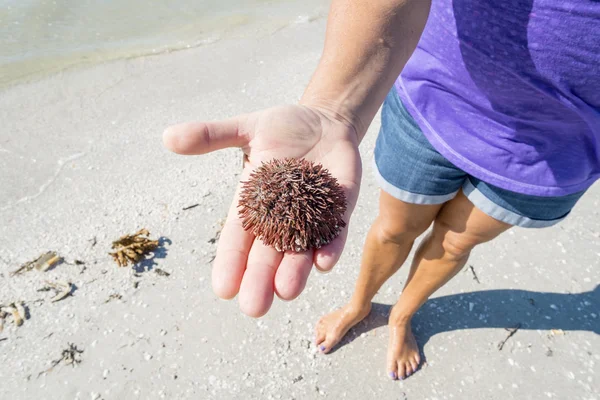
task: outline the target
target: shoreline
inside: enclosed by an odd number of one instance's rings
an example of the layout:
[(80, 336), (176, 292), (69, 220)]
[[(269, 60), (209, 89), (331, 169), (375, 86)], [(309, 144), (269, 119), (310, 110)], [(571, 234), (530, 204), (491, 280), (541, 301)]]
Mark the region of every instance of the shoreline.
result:
[[(195, 41), (191, 44), (187, 43), (173, 43), (169, 45), (162, 44), (159, 49), (152, 49), (132, 48), (126, 51), (116, 49), (102, 56), (100, 52), (90, 53), (81, 53), (77, 56), (66, 56), (51, 60), (52, 65), (40, 70), (29, 72), (23, 75), (15, 76), (13, 71), (19, 66), (27, 67), (32, 61), (21, 61), (14, 65), (4, 66), (0, 65), (0, 72), (4, 70), (4, 75), (13, 76), (5, 80), (0, 78), (0, 96), (3, 91), (19, 85), (25, 85), (44, 80), (53, 76), (116, 62), (148, 57), (160, 56), (186, 50), (191, 50), (210, 45), (217, 44), (221, 41), (242, 39), (246, 37), (262, 38), (274, 35), (280, 31), (298, 24), (312, 23), (326, 19), (327, 15), (320, 11), (313, 15), (302, 15), (292, 20), (282, 23), (275, 24), (267, 28), (262, 26), (263, 21), (250, 21), (230, 26), (224, 29), (213, 32), (207, 37)], [(66, 61), (58, 61), (62, 59)]]

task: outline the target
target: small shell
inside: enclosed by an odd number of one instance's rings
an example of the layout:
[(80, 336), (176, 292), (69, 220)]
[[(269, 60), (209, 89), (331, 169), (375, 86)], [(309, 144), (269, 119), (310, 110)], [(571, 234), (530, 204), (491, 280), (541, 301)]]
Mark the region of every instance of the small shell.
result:
[(63, 283), (65, 282), (59, 282), (60, 287), (62, 290), (55, 296), (51, 299), (51, 302), (57, 302), (64, 299), (70, 295), (72, 291), (73, 287), (71, 283), (69, 282)]
[(9, 307), (4, 307), (2, 310), (6, 312), (11, 313), (13, 317), (14, 323), (16, 326), (20, 326), (23, 324), (23, 320), (20, 315), (16, 308), (15, 308), (11, 306), (7, 306)]
[(57, 264), (62, 258), (54, 252), (47, 252), (38, 258), (35, 263), (35, 268), (40, 271), (45, 272), (53, 266)]
[(14, 305), (22, 318), (26, 320), (27, 318), (27, 314), (24, 305), (24, 303), (19, 301), (20, 302), (15, 302)]

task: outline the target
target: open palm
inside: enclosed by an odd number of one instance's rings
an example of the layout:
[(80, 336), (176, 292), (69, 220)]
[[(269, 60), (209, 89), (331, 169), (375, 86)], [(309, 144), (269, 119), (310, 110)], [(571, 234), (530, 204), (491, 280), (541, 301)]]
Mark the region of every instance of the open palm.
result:
[[(304, 158), (322, 164), (338, 181), (345, 191), (348, 205), (344, 220), (348, 223), (358, 195), (361, 175), (361, 168), (356, 131), (349, 125), (324, 110), (298, 105), (278, 107), (217, 122), (199, 122), (176, 125), (166, 130), (163, 138), (166, 147), (179, 154), (194, 155), (203, 154), (228, 147), (240, 147), (244, 153), (244, 167), (240, 181), (246, 180), (252, 171), (262, 163), (277, 158)], [(238, 213), (238, 198), (240, 189), (238, 185), (226, 222), (222, 230), (213, 267), (212, 287), (219, 297), (229, 299), (239, 294), (240, 307), (243, 312), (254, 317), (262, 316), (270, 309), (275, 293), (284, 300), (291, 300), (298, 296), (304, 288), (313, 264), (320, 270), (329, 271), (339, 259), (345, 243), (348, 226), (344, 229), (336, 239), (322, 248), (299, 253), (288, 251), (281, 253), (267, 246), (243, 229)]]

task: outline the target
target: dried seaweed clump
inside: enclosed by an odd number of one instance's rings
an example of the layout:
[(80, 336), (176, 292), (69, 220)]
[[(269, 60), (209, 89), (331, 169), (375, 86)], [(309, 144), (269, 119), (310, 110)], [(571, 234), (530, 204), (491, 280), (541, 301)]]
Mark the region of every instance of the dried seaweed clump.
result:
[(112, 243), (112, 249), (116, 250), (115, 252), (109, 253), (120, 267), (126, 266), (130, 263), (135, 264), (141, 260), (145, 255), (156, 249), (159, 245), (159, 240), (150, 240), (147, 236), (151, 235), (147, 229), (142, 229), (133, 235), (126, 235), (117, 240)]
[(265, 244), (273, 247), (278, 251), (290, 250), (298, 252), (320, 247), (331, 242), (346, 225), (342, 218), (346, 210), (346, 200), (343, 190), (336, 180), (322, 165), (313, 163), (304, 159), (294, 159), (288, 158), (281, 160), (275, 159), (260, 166), (251, 174), (249, 180), (243, 183), (239, 204), (239, 213), (245, 230), (250, 231)]

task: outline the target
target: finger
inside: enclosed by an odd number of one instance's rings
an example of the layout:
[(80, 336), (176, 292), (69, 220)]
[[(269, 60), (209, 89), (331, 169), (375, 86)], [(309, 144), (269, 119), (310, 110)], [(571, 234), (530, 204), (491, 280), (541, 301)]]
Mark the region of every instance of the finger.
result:
[[(222, 229), (218, 243), (212, 273), (212, 282), (213, 290), (216, 295), (224, 299), (231, 299), (236, 296), (239, 290), (246, 266), (249, 253), (254, 240), (254, 236), (243, 229), (242, 224), (237, 211), (238, 199), (240, 188), (238, 187), (229, 211), (227, 219)], [(242, 174), (242, 179), (250, 173), (245, 170)]]
[(242, 280), (239, 295), (240, 310), (251, 317), (257, 318), (262, 316), (267, 313), (272, 304), (274, 296), (274, 279), (276, 271), (283, 257), (283, 253), (277, 251), (271, 247), (264, 245), (262, 241), (255, 239), (249, 254), (247, 262), (247, 267)]
[(313, 263), (317, 269), (322, 272), (329, 272), (335, 265), (341, 256), (347, 237), (347, 226), (340, 233), (332, 242), (320, 248), (315, 250)]
[(226, 120), (210, 122), (194, 122), (179, 124), (167, 128), (163, 134), (163, 144), (170, 150), (178, 154), (191, 155), (203, 154), (228, 147), (243, 147), (249, 143), (249, 131), (246, 126), (248, 120), (246, 116), (239, 116), (234, 118)]
[[(351, 215), (355, 207), (357, 201), (362, 171), (360, 156), (356, 150), (352, 145), (342, 144), (339, 146), (349, 146), (348, 148), (338, 150), (352, 155), (352, 159), (348, 160), (351, 163), (342, 165), (334, 160), (328, 160), (327, 156), (323, 157), (323, 162), (327, 167), (332, 175), (337, 178), (338, 182), (342, 187), (346, 196), (347, 206), (343, 219), (347, 223), (336, 239), (330, 243), (315, 251), (314, 264), (317, 269), (323, 272), (330, 271), (338, 261), (342, 253), (348, 233), (348, 228)], [(355, 168), (348, 168), (348, 165), (353, 165)]]
[(320, 248), (315, 250), (313, 263), (317, 269), (322, 272), (327, 272), (331, 270), (338, 261), (342, 253), (348, 235), (349, 223), (350, 218), (356, 204), (356, 199), (358, 192), (358, 186), (351, 183), (343, 184), (342, 185), (346, 194), (347, 206), (343, 219), (346, 223), (346, 225), (332, 242)]
[(275, 276), (275, 291), (279, 298), (289, 301), (295, 299), (303, 290), (305, 286), (313, 264), (313, 251), (309, 250), (301, 253), (286, 251)]

